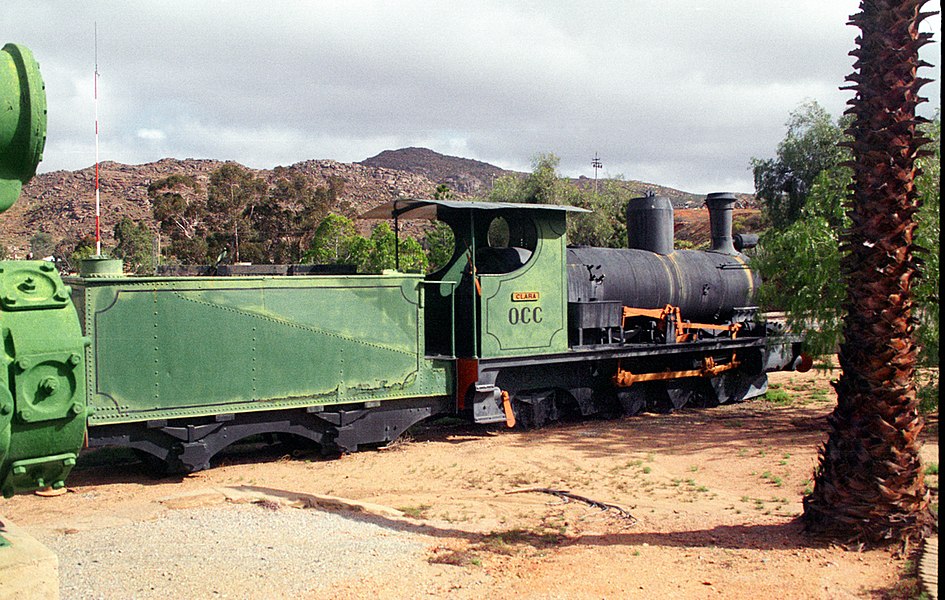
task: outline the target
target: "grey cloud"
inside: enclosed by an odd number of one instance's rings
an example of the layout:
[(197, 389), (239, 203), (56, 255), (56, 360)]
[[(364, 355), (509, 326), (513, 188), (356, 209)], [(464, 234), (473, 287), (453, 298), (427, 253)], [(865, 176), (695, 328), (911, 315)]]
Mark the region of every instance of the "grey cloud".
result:
[[(751, 192), (749, 158), (773, 155), (789, 112), (806, 98), (814, 98), (838, 116), (850, 94), (837, 89), (851, 69), (854, 29), (844, 24), (858, 3), (805, 0), (789, 3), (674, 1), (469, 3), (449, 2), (181, 2), (68, 3), (14, 1), (0, 24), (0, 40), (29, 44), (42, 64), (50, 105), (50, 134), (43, 169), (84, 167), (92, 162), (91, 105), (92, 26), (98, 21), (103, 158), (128, 162), (152, 161), (163, 156), (226, 158), (262, 167), (312, 158), (359, 160), (393, 146), (420, 145), (524, 170), (537, 152), (556, 152), (568, 175), (591, 174), (590, 156), (599, 151), (609, 172), (706, 193), (727, 182)], [(938, 84), (927, 86), (928, 114), (938, 105)], [(923, 74), (938, 79), (939, 66)], [(139, 131), (163, 132), (144, 137)]]

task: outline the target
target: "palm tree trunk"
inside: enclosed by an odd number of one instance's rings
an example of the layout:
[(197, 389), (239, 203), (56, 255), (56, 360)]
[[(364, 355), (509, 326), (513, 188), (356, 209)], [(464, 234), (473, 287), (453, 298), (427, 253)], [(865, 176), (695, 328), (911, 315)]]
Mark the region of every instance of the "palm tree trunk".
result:
[(842, 235), (842, 270), (846, 283), (844, 341), (838, 354), (842, 373), (835, 386), (839, 403), (829, 418), (829, 437), (822, 451), (813, 493), (804, 500), (804, 520), (808, 530), (853, 543), (871, 544), (918, 541), (929, 532), (934, 521), (919, 455), (919, 435), (924, 423), (919, 411), (914, 376), (917, 351), (913, 337), (913, 287), (917, 276), (913, 238), (919, 201), (913, 181), (916, 174), (915, 159), (925, 153), (919, 148), (926, 142), (917, 131), (916, 105), (924, 101), (917, 93), (926, 80), (917, 77), (919, 47), (929, 42), (930, 34), (918, 32), (918, 23), (929, 14), (919, 12), (927, 0), (863, 0), (850, 23), (860, 29), (854, 74), (848, 77), (856, 96), (849, 103), (854, 120), (848, 131), (852, 138), (854, 180), (848, 205), (851, 227)]

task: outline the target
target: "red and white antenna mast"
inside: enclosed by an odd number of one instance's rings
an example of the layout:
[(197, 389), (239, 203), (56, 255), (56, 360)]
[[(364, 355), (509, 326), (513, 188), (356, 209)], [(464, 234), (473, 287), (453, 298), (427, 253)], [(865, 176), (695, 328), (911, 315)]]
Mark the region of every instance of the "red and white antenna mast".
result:
[(99, 136), (98, 113), (97, 90), (97, 81), (99, 75), (97, 65), (97, 21), (94, 27), (95, 64), (94, 69), (94, 98), (95, 120), (95, 226), (96, 256), (101, 256), (100, 212), (99, 162)]

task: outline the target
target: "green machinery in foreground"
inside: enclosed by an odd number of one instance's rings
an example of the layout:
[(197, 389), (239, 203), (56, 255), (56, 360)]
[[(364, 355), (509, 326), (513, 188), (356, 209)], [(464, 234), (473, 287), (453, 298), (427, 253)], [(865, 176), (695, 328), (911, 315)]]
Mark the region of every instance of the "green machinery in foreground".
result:
[(0, 51), (0, 214), (8, 209), (17, 199), (22, 187), (35, 173), (37, 165), (41, 160), (46, 137), (46, 106), (45, 89), (39, 70), (39, 66), (27, 48), (13, 44), (7, 44)]
[[(41, 261), (2, 261), (0, 265), (0, 367), (0, 491), (7, 497), (17, 490), (48, 486), (60, 487), (74, 464), (84, 438), (86, 425), (85, 348), (87, 341), (82, 335), (70, 290), (62, 281), (54, 264)], [(0, 212), (6, 211), (16, 200), (22, 187), (34, 174), (42, 155), (46, 133), (46, 107), (44, 87), (38, 65), (27, 48), (7, 43), (0, 52)]]

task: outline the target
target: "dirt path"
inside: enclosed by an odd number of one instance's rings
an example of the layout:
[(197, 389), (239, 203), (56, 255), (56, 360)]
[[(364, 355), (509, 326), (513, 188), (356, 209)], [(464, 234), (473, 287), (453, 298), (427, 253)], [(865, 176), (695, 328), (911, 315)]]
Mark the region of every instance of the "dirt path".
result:
[[(381, 451), (363, 452), (328, 461), (234, 451), (213, 469), (180, 480), (147, 478), (135, 464), (96, 464), (104, 459), (90, 454), (70, 481), (70, 493), (57, 497), (20, 496), (2, 503), (2, 513), (58, 551), (64, 577), (82, 584), (64, 588), (64, 597), (171, 597), (185, 594), (199, 597), (466, 598), (872, 598), (893, 597), (905, 562), (888, 551), (851, 552), (815, 544), (803, 535), (797, 519), (814, 466), (832, 396), (827, 385), (829, 373), (791, 374), (773, 376), (771, 399), (701, 410), (564, 425), (528, 432), (444, 424), (419, 430), (412, 439)], [(635, 524), (615, 514), (541, 493), (506, 493), (523, 486), (560, 489), (626, 508), (638, 520)], [(938, 436), (936, 418), (927, 426), (924, 459), (937, 464)], [(335, 520), (300, 520), (298, 514), (323, 514), (326, 509)], [(356, 500), (354, 506), (325, 501), (324, 495)], [(360, 512), (351, 511), (359, 502), (370, 504)], [(260, 569), (258, 561), (271, 561), (273, 567)], [(264, 531), (270, 544), (253, 536)], [(928, 477), (937, 493), (937, 475)]]

